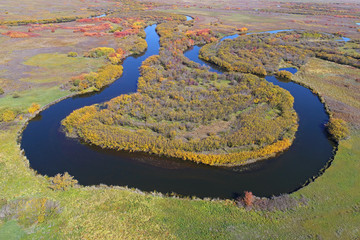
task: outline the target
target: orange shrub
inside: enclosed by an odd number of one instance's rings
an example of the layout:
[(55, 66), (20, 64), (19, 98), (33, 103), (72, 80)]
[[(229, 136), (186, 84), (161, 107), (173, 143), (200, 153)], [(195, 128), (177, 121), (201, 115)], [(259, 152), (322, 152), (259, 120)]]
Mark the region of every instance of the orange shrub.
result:
[(31, 37), (31, 34), (24, 32), (13, 31), (9, 31), (5, 33), (2, 33), (2, 35), (8, 36), (12, 38), (24, 38)]

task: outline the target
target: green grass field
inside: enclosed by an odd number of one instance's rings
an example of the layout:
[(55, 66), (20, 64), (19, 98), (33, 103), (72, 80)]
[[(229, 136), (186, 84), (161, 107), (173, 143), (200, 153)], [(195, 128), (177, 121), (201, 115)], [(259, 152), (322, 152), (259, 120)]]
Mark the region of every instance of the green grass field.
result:
[[(0, 99), (0, 112), (5, 109), (11, 109), (17, 112), (21, 113), (26, 112), (32, 103), (37, 103), (43, 106), (47, 104), (65, 96), (69, 95), (69, 91), (65, 91), (60, 89), (60, 88), (56, 86), (54, 87), (42, 87), (23, 91), (7, 95), (1, 98)], [(17, 97), (13, 96), (17, 95)]]
[[(70, 76), (75, 76), (81, 73), (88, 73), (96, 70), (105, 64), (104, 59), (94, 58), (76, 57), (68, 57), (67, 54), (53, 53), (49, 53), (45, 54), (39, 54), (32, 57), (28, 59), (23, 63), (26, 65), (36, 67), (31, 73), (30, 71), (31, 77), (21, 79), (22, 81), (29, 82), (39, 83), (60, 82), (67, 82), (70, 78)], [(49, 77), (54, 76), (56, 77)]]

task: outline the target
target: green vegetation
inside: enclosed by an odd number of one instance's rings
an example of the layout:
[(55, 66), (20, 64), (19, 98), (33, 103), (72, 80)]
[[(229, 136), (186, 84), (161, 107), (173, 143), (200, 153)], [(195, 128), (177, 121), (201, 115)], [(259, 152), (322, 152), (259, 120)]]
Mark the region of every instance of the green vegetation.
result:
[(67, 56), (70, 57), (77, 57), (78, 55), (78, 53), (76, 52), (69, 52)]
[[(28, 167), (27, 163), (19, 153), (19, 148), (16, 142), (16, 134), (20, 127), (20, 124), (0, 133), (0, 164), (1, 186), (7, 186), (0, 189), (0, 195), (8, 201), (19, 199), (42, 199), (35, 196), (47, 196), (59, 205), (61, 211), (55, 214), (45, 216), (44, 222), (25, 222), (15, 218), (13, 220), (0, 218), (0, 236), (15, 236), (15, 233), (30, 238), (37, 238), (47, 236), (54, 238), (70, 238), (111, 239), (115, 236), (119, 238), (156, 239), (230, 239), (241, 237), (252, 238), (255, 232), (258, 238), (283, 239), (304, 237), (330, 239), (336, 238), (351, 239), (357, 236), (358, 224), (360, 217), (358, 213), (360, 196), (358, 191), (360, 182), (357, 172), (360, 171), (360, 132), (352, 131), (350, 139), (341, 141), (337, 154), (331, 167), (319, 178), (308, 186), (293, 194), (295, 198), (305, 197), (308, 201), (307, 206), (299, 206), (292, 210), (283, 212), (256, 211), (239, 208), (231, 201), (215, 201), (180, 199), (143, 194), (122, 188), (98, 188), (90, 187), (74, 188), (64, 191), (53, 191), (49, 189), (50, 183), (42, 176), (36, 175)], [(40, 216), (40, 208), (33, 216)], [(1, 202), (0, 209), (5, 205)]]
[(106, 61), (103, 59), (90, 58), (82, 57), (68, 57), (68, 54), (52, 53), (48, 53), (44, 54), (38, 54), (26, 60), (24, 64), (29, 66), (38, 67), (39, 69), (34, 70), (30, 72), (31, 77), (23, 78), (21, 79), (26, 82), (37, 83), (59, 83), (68, 82), (72, 76), (82, 73), (87, 72), (95, 71), (105, 64)]
[(53, 71), (58, 70), (63, 70), (69, 67), (70, 66), (75, 69), (79, 69), (81, 68), (86, 69), (87, 64), (88, 65), (96, 67), (103, 63), (98, 60), (93, 59), (89, 58), (69, 58), (66, 54), (54, 53), (46, 53), (44, 54), (39, 54), (32, 57), (24, 62), (25, 65), (40, 67), (45, 68), (51, 68)]
[(53, 87), (49, 88), (44, 87), (22, 91), (18, 93), (16, 98), (10, 95), (7, 95), (1, 98), (0, 99), (0, 115), (8, 109), (16, 113), (27, 113), (29, 108), (32, 103), (37, 103), (43, 106), (47, 104), (65, 96), (69, 95), (70, 92), (59, 89), (59, 87)]

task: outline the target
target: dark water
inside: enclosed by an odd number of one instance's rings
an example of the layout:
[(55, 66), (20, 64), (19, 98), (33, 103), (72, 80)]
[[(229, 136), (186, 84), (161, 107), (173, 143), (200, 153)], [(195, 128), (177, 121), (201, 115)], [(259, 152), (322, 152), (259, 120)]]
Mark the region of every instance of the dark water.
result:
[[(328, 119), (323, 106), (317, 97), (307, 89), (296, 84), (278, 81), (275, 77), (266, 77), (267, 80), (290, 91), (295, 98), (295, 107), (300, 119), (300, 126), (293, 146), (287, 151), (274, 158), (243, 167), (229, 168), (213, 167), (175, 159), (161, 158), (144, 154), (121, 152), (100, 149), (96, 147), (83, 144), (76, 140), (68, 138), (60, 131), (60, 121), (76, 109), (89, 105), (106, 101), (121, 94), (135, 92), (137, 88), (138, 70), (143, 60), (152, 55), (158, 54), (159, 46), (158, 39), (154, 25), (146, 28), (148, 49), (144, 55), (137, 57), (128, 57), (124, 62), (124, 75), (101, 92), (84, 96), (71, 98), (62, 101), (41, 112), (39, 116), (31, 121), (23, 133), (21, 145), (24, 150), (32, 168), (43, 174), (51, 176), (67, 171), (77, 179), (83, 185), (107, 184), (134, 187), (145, 191), (174, 192), (184, 195), (195, 195), (201, 197), (210, 197), (231, 198), (243, 193), (244, 190), (252, 191), (257, 196), (269, 196), (290, 192), (297, 188), (309, 178), (318, 173), (332, 156), (332, 146), (325, 133), (324, 126)], [(198, 57), (199, 47), (195, 47), (184, 54), (193, 61), (204, 64)], [(212, 67), (211, 71), (221, 72)], [(294, 72), (296, 69), (287, 69)]]

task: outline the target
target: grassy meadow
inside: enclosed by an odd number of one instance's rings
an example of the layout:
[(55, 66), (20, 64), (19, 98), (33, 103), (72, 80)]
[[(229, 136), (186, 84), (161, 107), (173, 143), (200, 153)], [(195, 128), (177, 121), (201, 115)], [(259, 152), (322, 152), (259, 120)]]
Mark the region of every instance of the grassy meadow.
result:
[(0, 173), (1, 177), (0, 184), (1, 205), (19, 199), (25, 199), (29, 202), (44, 198), (58, 202), (60, 207), (59, 212), (46, 216), (42, 222), (24, 216), (34, 216), (37, 220), (42, 211), (35, 212), (25, 208), (17, 217), (0, 218), (0, 239), (18, 239), (22, 237), (26, 239), (38, 239), (42, 237), (49, 239), (265, 239), (335, 239), (354, 239), (359, 235), (360, 207), (359, 179), (360, 163), (360, 131), (353, 131), (351, 137), (347, 140), (342, 141), (334, 161), (330, 168), (319, 178), (308, 186), (292, 194), (295, 197), (305, 196), (308, 200), (308, 204), (286, 212), (277, 211), (273, 212), (248, 210), (236, 207), (232, 201), (216, 201), (181, 199), (158, 196), (158, 194), (145, 194), (138, 191), (119, 187), (110, 188), (106, 187), (79, 187), (64, 191), (54, 191), (50, 189), (46, 177), (38, 175), (28, 167), (28, 162), (21, 154), (17, 142), (17, 131), (22, 127), (20, 123), (9, 127), (0, 133)]

